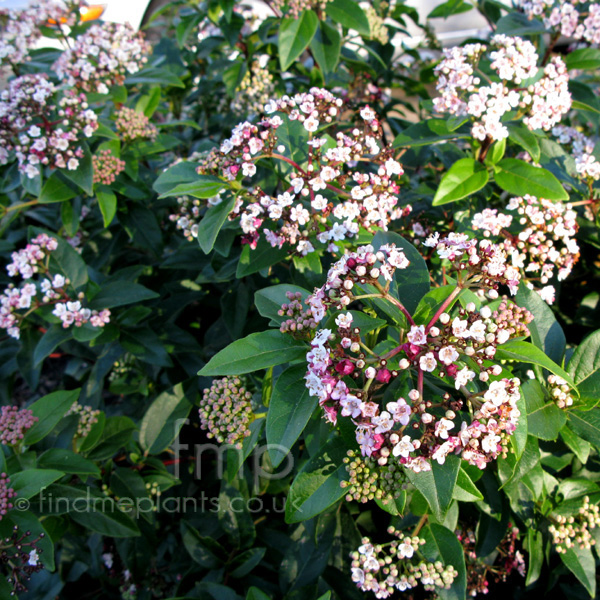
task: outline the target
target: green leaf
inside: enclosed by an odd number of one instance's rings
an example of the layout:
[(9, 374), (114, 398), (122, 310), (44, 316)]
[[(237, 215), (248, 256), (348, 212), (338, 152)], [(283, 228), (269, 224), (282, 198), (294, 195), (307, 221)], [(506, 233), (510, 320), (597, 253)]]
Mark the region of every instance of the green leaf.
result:
[(11, 485), (19, 498), (29, 499), (36, 495), (41, 491), (65, 475), (64, 472), (51, 469), (30, 469), (10, 475)]
[(70, 280), (70, 285), (76, 290), (80, 288), (88, 282), (87, 266), (79, 253), (65, 240), (59, 237), (54, 233), (35, 227), (30, 230), (35, 233), (29, 237), (44, 232), (57, 239), (58, 248), (51, 253), (49, 266), (51, 273), (61, 273)]
[(427, 16), (428, 19), (435, 18), (443, 18), (445, 19), (453, 15), (459, 14), (470, 11), (474, 8), (473, 5), (468, 3), (463, 0), (447, 0), (447, 1), (435, 7)]
[(565, 412), (559, 408), (551, 399), (546, 400), (546, 396), (542, 387), (537, 380), (528, 380), (521, 387), (521, 393), (526, 402), (528, 433), (540, 439), (551, 441), (557, 439), (560, 431), (565, 425), (567, 418)]
[(279, 284), (277, 285), (268, 287), (260, 290), (255, 293), (254, 300), (255, 305), (258, 311), (262, 316), (270, 319), (279, 324), (286, 320), (287, 316), (281, 316), (277, 314), (283, 303), (289, 304), (290, 300), (286, 295), (287, 292), (295, 293), (299, 292), (302, 296), (302, 304), (311, 293), (302, 287), (290, 284)]
[(596, 447), (600, 449), (600, 409), (595, 408), (588, 411), (574, 410), (569, 411), (568, 415), (569, 423), (569, 428), (576, 434)]
[(454, 130), (449, 129), (448, 124), (444, 119), (430, 119), (418, 123), (409, 127), (397, 136), (393, 143), (393, 148), (428, 146), (438, 142), (456, 139), (466, 139), (470, 137), (468, 133), (464, 131)]
[[(422, 324), (427, 325), (432, 317), (447, 299), (456, 289), (456, 285), (451, 284), (432, 289), (425, 294), (419, 303), (413, 315), (415, 321), (418, 325)], [(460, 293), (452, 303), (448, 305), (448, 312), (459, 298)]]
[(596, 568), (593, 554), (591, 548), (583, 549), (576, 544), (574, 548), (568, 548), (565, 553), (561, 553), (560, 557), (564, 565), (576, 576), (579, 581), (586, 589), (592, 598), (596, 596)]
[(107, 418), (103, 429), (101, 442), (94, 447), (88, 454), (88, 458), (95, 460), (105, 460), (112, 457), (128, 444), (136, 427), (135, 423), (130, 418), (123, 416), (112, 416)]
[(266, 240), (261, 237), (255, 249), (251, 249), (249, 244), (244, 245), (239, 261), (236, 272), (236, 278), (240, 279), (283, 261), (288, 255), (288, 248), (284, 244), (283, 248), (273, 248)]
[(600, 68), (600, 50), (595, 48), (580, 48), (582, 49), (575, 50), (569, 53), (565, 58), (566, 65), (568, 70), (595, 70)]
[(420, 551), (428, 561), (433, 562), (440, 559), (444, 565), (451, 565), (457, 570), (457, 576), (451, 586), (448, 590), (436, 588), (436, 592), (442, 600), (464, 600), (466, 596), (467, 576), (463, 549), (455, 534), (447, 528), (435, 523), (429, 523), (422, 531), (420, 535), (426, 540), (426, 544), (422, 546)]
[(235, 196), (231, 196), (230, 198), (221, 202), (215, 206), (209, 207), (207, 211), (204, 215), (199, 225), (197, 238), (200, 247), (205, 254), (208, 254), (213, 248), (218, 235), (222, 227), (227, 220), (229, 214), (235, 205), (236, 200)]
[(576, 349), (567, 366), (567, 372), (571, 375), (579, 393), (580, 401), (586, 405), (586, 408), (591, 408), (597, 405), (600, 401), (600, 329), (587, 337), (583, 341)]
[(431, 470), (417, 473), (410, 470), (406, 470), (409, 481), (421, 492), (427, 501), (435, 517), (439, 521), (443, 521), (452, 501), (460, 467), (460, 459), (456, 456), (448, 456), (443, 466), (433, 459), (431, 462)]
[(76, 170), (63, 169), (59, 172), (81, 189), (89, 196), (93, 196), (93, 167), (91, 153), (86, 143), (80, 142), (79, 144), (83, 151), (83, 157), (79, 158), (79, 165)]
[(540, 161), (541, 149), (536, 135), (524, 126), (518, 123), (507, 123), (506, 126), (509, 132), (509, 139), (514, 142), (526, 151), (537, 164)]
[(146, 455), (151, 454), (159, 454), (172, 444), (173, 440), (178, 436), (181, 428), (186, 422), (192, 406), (186, 398), (181, 384), (177, 384), (170, 390), (164, 392), (155, 399), (146, 412), (140, 424), (139, 442)]
[(519, 460), (524, 452), (527, 442), (528, 434), (527, 411), (525, 398), (521, 395), (516, 404), (520, 414), (518, 422), (512, 436), (510, 438), (510, 443), (516, 459)]
[(530, 528), (527, 529), (527, 544), (526, 548), (528, 552), (529, 556), (527, 574), (525, 583), (527, 586), (533, 583), (539, 579), (544, 561), (543, 542), (543, 536), (541, 532)]
[(174, 165), (159, 175), (153, 185), (153, 189), (160, 195), (166, 193), (182, 183), (194, 183), (198, 178), (198, 174), (196, 170), (198, 165), (194, 163), (186, 161), (182, 161)]
[(347, 451), (347, 444), (340, 438), (332, 438), (319, 451), (317, 455), (310, 459), (302, 468), (292, 483), (286, 502), (285, 519), (287, 523), (296, 523), (310, 519), (320, 514), (342, 498), (345, 494), (345, 490), (341, 486), (341, 482), (346, 479), (347, 473), (343, 460)]
[(498, 347), (495, 357), (501, 359), (510, 359), (541, 366), (549, 371), (562, 378), (573, 388), (576, 387), (570, 375), (549, 358), (548, 358), (544, 352), (532, 344), (527, 342), (516, 340), (512, 340)]
[(465, 470), (461, 467), (458, 473), (456, 485), (454, 489), (453, 498), (462, 502), (476, 502), (484, 499), (483, 495), (475, 485)]
[(172, 87), (185, 88), (183, 81), (167, 68), (154, 68), (150, 67), (145, 69), (140, 70), (136, 74), (128, 76), (125, 81), (125, 85), (142, 84), (148, 84), (159, 85), (162, 87), (168, 86)]
[(53, 392), (41, 398), (28, 407), (39, 420), (26, 432), (24, 440), (25, 444), (30, 445), (38, 442), (48, 435), (58, 424), (63, 419), (64, 415), (79, 398), (80, 389), (69, 391), (61, 391)]
[(242, 339), (237, 340), (218, 353), (197, 373), (205, 376), (230, 375), (237, 375), (251, 372), (303, 358), (307, 350), (306, 344), (302, 343), (279, 331), (266, 331), (252, 334)]
[(58, 448), (53, 448), (43, 453), (39, 458), (37, 465), (44, 469), (53, 469), (66, 473), (87, 476), (100, 477), (100, 469), (91, 461), (69, 450)]
[(341, 41), (341, 37), (337, 29), (324, 21), (320, 21), (316, 32), (310, 44), (313, 55), (322, 72), (326, 81), (331, 75), (335, 73), (340, 57)]
[(71, 182), (67, 181), (61, 176), (60, 171), (55, 171), (46, 181), (43, 186), (39, 198), (39, 203), (43, 204), (48, 203), (64, 202), (77, 196), (78, 192), (74, 185)]
[(272, 599), (259, 589), (255, 587), (251, 587), (248, 591), (245, 600), (270, 600)]
[(549, 306), (545, 303), (537, 292), (528, 289), (524, 283), (521, 283), (517, 294), (514, 300), (516, 304), (529, 310), (533, 314), (534, 319), (528, 326), (533, 344), (540, 349), (544, 351), (547, 356), (556, 363), (561, 364), (564, 354), (566, 346), (566, 340), (564, 332)]
[(61, 344), (72, 338), (72, 332), (69, 328), (65, 328), (58, 324), (52, 324), (44, 334), (36, 346), (33, 357), (34, 366), (38, 365), (48, 356)]
[(235, 567), (231, 572), (231, 577), (238, 578), (244, 577), (252, 571), (261, 561), (267, 549), (263, 547), (257, 547), (247, 550), (235, 558), (230, 566)]
[(154, 299), (160, 297), (160, 295), (142, 285), (126, 280), (121, 280), (117, 281), (113, 281), (103, 285), (98, 292), (89, 303), (89, 308), (94, 309), (101, 310), (105, 308), (112, 308), (132, 304), (138, 304), (146, 300)]
[(591, 87), (581, 82), (571, 79), (569, 82), (569, 88), (572, 98), (572, 108), (574, 109), (586, 111), (596, 114), (600, 114), (600, 102)]
[(447, 172), (443, 175), (433, 200), (433, 206), (437, 206), (456, 201), (469, 196), (481, 189), (487, 184), (489, 177), (486, 167), (479, 162), (471, 158), (463, 158), (454, 163)]
[(267, 418), (266, 431), (269, 455), (274, 468), (279, 466), (303, 431), (318, 403), (318, 398), (310, 396), (304, 380), (307, 365), (301, 364), (287, 368), (278, 378), (274, 387), (269, 406)]
[(362, 35), (368, 37), (370, 36), (370, 25), (366, 14), (362, 8), (357, 3), (352, 0), (334, 0), (327, 3), (326, 8), (326, 14), (335, 22), (340, 24), (345, 28), (355, 30)]
[(195, 561), (201, 566), (208, 569), (216, 569), (226, 562), (227, 558), (227, 553), (219, 543), (211, 538), (201, 536), (198, 531), (187, 522), (182, 520), (180, 525), (181, 531), (181, 536), (184, 546), (194, 561)]
[(494, 166), (495, 180), (499, 187), (508, 192), (520, 196), (527, 194), (550, 200), (568, 200), (569, 196), (559, 181), (551, 172), (539, 167), (535, 167), (522, 160), (511, 158), (505, 158)]
[(201, 199), (208, 199), (216, 196), (219, 192), (227, 187), (227, 184), (218, 178), (207, 175), (196, 175), (195, 180), (191, 182), (178, 184), (173, 188), (166, 192), (161, 193), (159, 198), (163, 198), (177, 196), (190, 196)]
[(561, 430), (560, 434), (563, 441), (567, 446), (577, 457), (582, 464), (586, 464), (590, 454), (591, 448), (591, 444), (578, 436), (566, 426)]
[(109, 226), (114, 218), (117, 208), (117, 196), (108, 188), (103, 189), (99, 189), (96, 191), (96, 195), (102, 216), (103, 216), (103, 223), (105, 228)]
[(495, 33), (500, 34), (505, 34), (511, 36), (531, 35), (544, 33), (546, 30), (542, 22), (536, 19), (529, 20), (526, 15), (521, 13), (512, 12), (497, 21)]
[(286, 71), (308, 46), (313, 38), (317, 30), (319, 22), (317, 15), (311, 10), (304, 10), (297, 19), (291, 18), (285, 18), (281, 21), (278, 38), (279, 58), (282, 71)]
[[(81, 502), (76, 509), (68, 514), (75, 521), (88, 530), (105, 536), (117, 538), (127, 538), (140, 536), (140, 532), (134, 520), (119, 509), (113, 499), (109, 497), (92, 495), (87, 510), (81, 510)], [(80, 500), (87, 500), (90, 496), (82, 496)]]

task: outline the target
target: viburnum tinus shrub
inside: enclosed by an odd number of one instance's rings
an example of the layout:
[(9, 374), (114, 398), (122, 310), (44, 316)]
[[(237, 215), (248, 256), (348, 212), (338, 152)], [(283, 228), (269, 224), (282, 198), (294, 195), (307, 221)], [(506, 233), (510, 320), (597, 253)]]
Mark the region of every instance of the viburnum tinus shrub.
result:
[[(91, 598), (307, 598), (523, 596), (555, 594), (594, 597), (598, 533), (598, 406), (599, 397), (597, 76), (596, 5), (588, 2), (520, 3), (517, 8), (439, 3), (431, 19), (482, 11), (495, 31), (442, 48), (433, 26), (403, 2), (273, 2), (267, 5), (177, 0), (155, 16), (144, 35), (128, 27), (80, 20), (79, 3), (49, 0), (22, 14), (2, 12), (0, 55), (7, 80), (1, 100), (2, 158), (0, 169), (0, 319), (0, 596)], [(61, 49), (32, 48), (43, 35), (55, 38)]]

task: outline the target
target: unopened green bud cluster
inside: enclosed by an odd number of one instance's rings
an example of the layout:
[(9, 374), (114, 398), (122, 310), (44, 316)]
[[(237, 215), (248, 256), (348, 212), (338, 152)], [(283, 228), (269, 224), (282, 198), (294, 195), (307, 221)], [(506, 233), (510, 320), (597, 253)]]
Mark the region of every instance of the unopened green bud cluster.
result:
[(344, 460), (349, 477), (348, 481), (341, 482), (341, 486), (349, 491), (346, 497), (347, 502), (354, 500), (363, 503), (376, 499), (381, 500), (384, 505), (397, 498), (405, 482), (405, 478), (402, 469), (399, 465), (392, 463), (380, 466), (375, 458), (369, 457), (362, 457), (359, 452), (349, 450)]
[(252, 394), (246, 390), (244, 382), (237, 376), (229, 376), (221, 379), (215, 379), (210, 388), (205, 389), (203, 395), (199, 412), (201, 428), (208, 431), (208, 438), (214, 438), (220, 443), (225, 443), (241, 448), (243, 439), (250, 434), (249, 426), (253, 419), (251, 404)]

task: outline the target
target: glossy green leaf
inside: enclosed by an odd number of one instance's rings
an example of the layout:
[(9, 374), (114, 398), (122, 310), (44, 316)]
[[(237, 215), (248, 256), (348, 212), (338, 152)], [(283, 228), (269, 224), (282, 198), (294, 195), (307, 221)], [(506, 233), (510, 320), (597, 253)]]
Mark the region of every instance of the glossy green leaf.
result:
[(306, 371), (306, 365), (300, 364), (288, 368), (279, 376), (275, 384), (271, 398), (267, 416), (266, 433), (270, 459), (274, 467), (278, 467), (303, 431), (318, 403), (318, 399), (309, 395), (304, 378)]
[(497, 359), (512, 359), (527, 363), (539, 365), (558, 376), (563, 378), (575, 389), (575, 385), (570, 375), (549, 358), (546, 355), (542, 350), (530, 343), (518, 340), (512, 340), (498, 347), (496, 355)]
[(561, 410), (549, 397), (547, 398), (541, 385), (535, 380), (528, 380), (521, 385), (521, 394), (525, 398), (527, 409), (527, 415), (528, 433), (533, 436), (544, 440), (556, 440), (567, 419), (565, 411)]
[(566, 346), (566, 340), (564, 332), (562, 328), (556, 319), (552, 310), (542, 299), (538, 293), (528, 289), (524, 283), (521, 283), (517, 294), (514, 300), (516, 304), (529, 310), (533, 314), (534, 319), (528, 326), (533, 344), (538, 348), (544, 351), (547, 356), (557, 364), (561, 365)]
[(38, 460), (38, 467), (45, 469), (52, 469), (66, 473), (87, 476), (100, 477), (100, 469), (95, 463), (69, 450), (58, 448), (51, 448), (42, 454)]
[(594, 70), (600, 68), (600, 50), (596, 48), (582, 48), (570, 52), (565, 58), (565, 60), (568, 70)]
[(251, 372), (292, 361), (304, 357), (307, 351), (307, 345), (294, 339), (290, 336), (277, 331), (266, 331), (255, 333), (234, 342), (218, 353), (197, 373), (205, 376), (237, 375)]
[(310, 48), (317, 63), (323, 74), (326, 79), (335, 73), (340, 57), (341, 41), (341, 37), (337, 29), (324, 21), (320, 21), (316, 32), (310, 44)]
[(454, 163), (447, 172), (443, 175), (434, 197), (433, 202), (434, 207), (459, 200), (465, 198), (481, 189), (487, 184), (489, 177), (486, 167), (479, 162), (471, 158), (463, 158)]
[(423, 146), (454, 139), (466, 139), (470, 137), (468, 133), (464, 131), (449, 129), (446, 120), (440, 119), (429, 119), (411, 126), (399, 134), (395, 139), (393, 143), (393, 148), (416, 147)]
[(437, 461), (431, 460), (431, 470), (417, 473), (410, 470), (406, 470), (409, 481), (420, 491), (427, 501), (435, 517), (439, 521), (443, 521), (452, 501), (460, 467), (460, 458), (456, 456), (448, 456), (444, 464), (440, 465)]
[(73, 170), (65, 169), (61, 169), (61, 173), (89, 196), (93, 196), (93, 170), (92, 157), (88, 146), (83, 142), (79, 142), (79, 145), (83, 151), (83, 156), (79, 160), (79, 164), (77, 168)]
[(41, 491), (65, 475), (64, 472), (51, 469), (29, 469), (10, 475), (11, 485), (18, 497), (24, 499), (29, 499), (36, 495)]
[(77, 196), (78, 192), (76, 188), (72, 183), (61, 176), (59, 171), (55, 171), (45, 182), (42, 188), (39, 198), (39, 203), (42, 204), (59, 202), (63, 202), (71, 199)]
[(577, 543), (574, 548), (568, 548), (565, 552), (559, 555), (563, 563), (577, 578), (582, 585), (586, 588), (591, 597), (595, 597), (596, 591), (596, 566), (593, 554), (590, 548), (585, 549), (579, 548)]
[(292, 483), (286, 502), (285, 518), (287, 523), (294, 523), (310, 519), (323, 512), (344, 496), (345, 492), (340, 483), (346, 479), (347, 473), (343, 461), (347, 451), (347, 445), (341, 438), (333, 437), (319, 451), (317, 455), (310, 459), (301, 469)]
[(53, 392), (41, 398), (28, 407), (38, 419), (32, 428), (27, 431), (24, 440), (25, 444), (30, 445), (39, 442), (51, 432), (60, 422), (63, 419), (64, 415), (79, 398), (80, 389), (69, 391), (61, 391)]
[(304, 10), (298, 18), (285, 18), (281, 21), (278, 40), (279, 58), (282, 71), (286, 71), (308, 46), (313, 38), (319, 25), (319, 20), (316, 14), (310, 10)]
[(370, 28), (369, 21), (366, 14), (359, 4), (351, 0), (334, 0), (327, 3), (326, 8), (327, 15), (335, 22), (341, 24), (344, 28), (355, 30), (359, 33), (365, 36), (370, 36)]
[(181, 428), (186, 422), (192, 406), (185, 396), (182, 385), (178, 384), (171, 389), (160, 394), (152, 403), (146, 412), (140, 424), (139, 440), (140, 445), (146, 454), (159, 454), (172, 444), (173, 440), (178, 436)]
[(570, 410), (568, 414), (568, 424), (570, 429), (576, 434), (596, 447), (600, 449), (600, 408), (595, 408), (587, 411), (577, 410)]
[(514, 142), (527, 152), (535, 162), (539, 162), (541, 150), (538, 140), (535, 134), (523, 125), (513, 122), (511, 123), (507, 123), (506, 126), (509, 132), (509, 140)]
[(208, 199), (217, 196), (219, 192), (227, 187), (227, 184), (218, 178), (207, 175), (197, 175), (194, 181), (186, 183), (180, 183), (168, 191), (162, 193), (158, 198), (163, 198), (177, 196), (190, 196), (201, 199)]
[(225, 223), (231, 211), (235, 205), (236, 200), (235, 196), (231, 196), (230, 198), (221, 202), (215, 206), (209, 207), (199, 224), (197, 237), (199, 245), (203, 252), (209, 254), (213, 248), (218, 235), (221, 229)]
[(104, 189), (99, 189), (95, 192), (103, 219), (104, 227), (108, 227), (114, 219), (117, 209), (117, 196), (108, 188)]
[(570, 360), (567, 367), (567, 372), (571, 375), (579, 393), (581, 403), (585, 404), (585, 408), (591, 408), (600, 402), (600, 330), (586, 337), (582, 343), (578, 346)]
[(528, 194), (551, 200), (568, 200), (569, 196), (562, 185), (552, 173), (545, 169), (531, 165), (524, 161), (513, 158), (505, 158), (494, 166), (495, 180), (499, 187), (508, 192), (517, 196)]

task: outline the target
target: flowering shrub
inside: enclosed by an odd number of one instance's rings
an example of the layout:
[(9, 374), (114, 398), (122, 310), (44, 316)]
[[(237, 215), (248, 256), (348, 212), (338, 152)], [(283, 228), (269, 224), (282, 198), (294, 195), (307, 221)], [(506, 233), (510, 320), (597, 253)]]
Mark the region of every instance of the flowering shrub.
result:
[[(351, 600), (406, 597), (457, 600), (473, 597), (596, 596), (600, 489), (600, 386), (598, 76), (598, 5), (593, 2), (439, 2), (426, 21), (406, 2), (276, 0), (262, 6), (231, 2), (176, 0), (154, 15), (142, 31), (93, 19), (96, 8), (78, 1), (43, 0), (20, 12), (0, 9), (0, 439), (0, 597), (89, 599), (214, 598), (221, 600)], [(443, 18), (480, 13), (489, 25), (467, 40), (436, 35)]]

